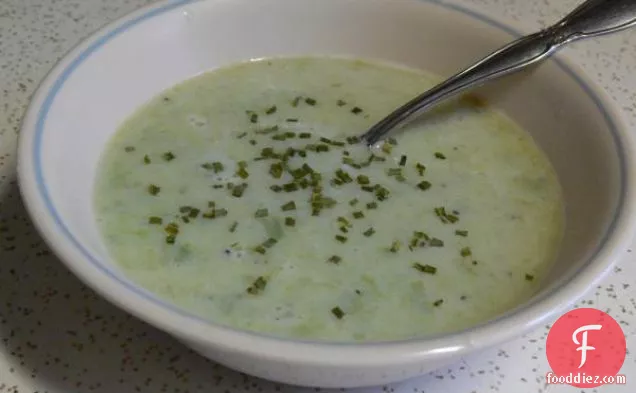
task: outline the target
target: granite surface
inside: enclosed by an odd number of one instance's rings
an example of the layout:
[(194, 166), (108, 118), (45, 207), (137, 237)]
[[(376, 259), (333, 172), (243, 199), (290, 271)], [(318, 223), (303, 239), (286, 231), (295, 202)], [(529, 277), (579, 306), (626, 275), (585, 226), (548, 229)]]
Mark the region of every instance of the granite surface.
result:
[[(100, 26), (149, 2), (142, 0), (0, 0), (0, 392), (62, 393), (87, 392), (309, 392), (314, 390), (283, 386), (250, 378), (216, 365), (192, 353), (169, 337), (115, 308), (84, 286), (56, 260), (36, 233), (24, 211), (15, 180), (16, 142), (22, 115), (30, 96), (46, 73), (67, 50)], [(549, 370), (544, 347), (548, 326), (495, 349), (467, 358), (460, 363), (423, 377), (390, 386), (358, 390), (365, 393), (397, 392), (458, 393), (509, 392), (580, 392), (574, 387), (545, 384), (544, 375)], [(636, 29), (621, 34), (578, 43), (564, 50), (598, 83), (607, 90), (625, 116), (628, 124), (636, 130)], [(636, 352), (636, 268), (631, 250), (627, 249), (621, 262), (607, 278), (580, 303), (607, 311), (620, 322), (627, 337), (628, 351)], [(508, 21), (523, 31), (529, 32), (552, 22), (576, 4), (577, 0), (456, 0), (452, 2)], [(629, 353), (621, 373), (627, 375), (627, 384), (590, 389), (595, 392), (634, 392), (636, 388), (636, 358)]]

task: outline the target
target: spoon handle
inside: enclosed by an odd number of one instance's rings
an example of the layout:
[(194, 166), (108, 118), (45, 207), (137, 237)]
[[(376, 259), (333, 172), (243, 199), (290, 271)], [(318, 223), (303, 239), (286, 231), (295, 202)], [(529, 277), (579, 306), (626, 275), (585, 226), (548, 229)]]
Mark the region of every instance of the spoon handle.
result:
[(369, 145), (373, 145), (390, 131), (402, 125), (419, 114), (442, 101), (463, 91), (508, 74), (518, 71), (547, 58), (563, 45), (578, 39), (610, 33), (636, 25), (636, 0), (587, 0), (556, 24), (544, 30), (518, 39), (489, 55), (470, 67), (462, 71), (410, 101), (390, 114), (367, 131), (361, 138)]

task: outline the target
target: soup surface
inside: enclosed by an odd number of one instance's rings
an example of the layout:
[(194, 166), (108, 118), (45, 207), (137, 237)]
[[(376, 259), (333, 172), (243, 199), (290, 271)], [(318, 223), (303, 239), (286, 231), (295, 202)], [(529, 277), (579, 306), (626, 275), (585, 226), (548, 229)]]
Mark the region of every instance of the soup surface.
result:
[(528, 299), (550, 267), (561, 239), (564, 212), (556, 174), (533, 140), (508, 118), (484, 105), (479, 99), (466, 97), (437, 109), (371, 151), (355, 138), (399, 105), (438, 82), (438, 78), (422, 72), (356, 60), (331, 58), (283, 58), (243, 63), (204, 74), (165, 91), (134, 114), (115, 135), (102, 157), (95, 191), (97, 220), (109, 251), (128, 277), (160, 297), (197, 315), (223, 325), (291, 338), (345, 341), (369, 341), (399, 339), (457, 331), (488, 320)]

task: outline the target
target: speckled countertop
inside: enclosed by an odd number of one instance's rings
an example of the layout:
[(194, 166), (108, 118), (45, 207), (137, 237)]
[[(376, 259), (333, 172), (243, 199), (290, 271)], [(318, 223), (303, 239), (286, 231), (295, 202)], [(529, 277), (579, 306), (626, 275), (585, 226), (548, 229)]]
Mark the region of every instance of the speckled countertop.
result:
[[(84, 286), (51, 255), (32, 227), (21, 203), (15, 179), (16, 142), (20, 121), (29, 98), (45, 74), (66, 51), (98, 27), (148, 2), (143, 0), (0, 0), (0, 392), (60, 393), (83, 392), (191, 392), (309, 392), (314, 390), (282, 386), (250, 378), (216, 365), (192, 353), (169, 337), (111, 306)], [(469, 358), (454, 366), (421, 378), (390, 386), (360, 390), (365, 393), (397, 392), (460, 393), (504, 392), (580, 392), (569, 386), (545, 385), (544, 376), (549, 369), (545, 355), (546, 327), (506, 345)], [(578, 43), (566, 49), (614, 99), (636, 133), (636, 29), (622, 34)], [(628, 351), (636, 352), (636, 267), (630, 250), (625, 250), (624, 259), (601, 285), (584, 299), (582, 303), (606, 310), (620, 322), (627, 336)], [(528, 33), (555, 20), (576, 4), (578, 0), (453, 0), (478, 11), (507, 19)], [(629, 354), (621, 373), (627, 375), (627, 386), (603, 386), (593, 392), (636, 392), (636, 357)]]

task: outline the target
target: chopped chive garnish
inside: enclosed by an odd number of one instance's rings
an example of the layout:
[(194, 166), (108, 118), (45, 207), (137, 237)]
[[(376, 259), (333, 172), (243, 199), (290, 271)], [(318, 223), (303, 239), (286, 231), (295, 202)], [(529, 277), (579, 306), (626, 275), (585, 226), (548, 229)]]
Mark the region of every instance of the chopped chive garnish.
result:
[(348, 144), (356, 144), (360, 142), (360, 141), (359, 137), (355, 136), (349, 136), (351, 137), (347, 137), (346, 140)]
[(165, 239), (166, 243), (171, 245), (174, 244), (176, 240), (176, 236), (174, 235), (167, 235)]
[(148, 192), (152, 195), (154, 196), (158, 195), (161, 189), (160, 187), (153, 184), (150, 184), (147, 188)]
[(162, 157), (165, 161), (172, 161), (172, 160), (177, 157), (171, 152), (167, 152), (163, 154)]
[(464, 230), (456, 230), (455, 233), (458, 236), (466, 237), (468, 235), (468, 231)]
[(473, 254), (470, 248), (469, 247), (465, 247), (460, 250), (460, 255), (463, 257), (467, 257)]
[(350, 206), (354, 206), (358, 204), (359, 200), (356, 198), (355, 198), (351, 200), (350, 199), (349, 204)]
[(338, 319), (342, 319), (345, 315), (344, 311), (339, 307), (335, 307), (331, 309), (331, 313)]
[(341, 169), (337, 169), (335, 173), (338, 178), (339, 179), (344, 183), (351, 183), (353, 180), (349, 174), (345, 171)]
[(362, 109), (356, 106), (351, 109), (351, 111), (352, 113), (357, 115), (358, 114), (362, 113), (363, 111)]
[(340, 235), (336, 235), (335, 238), (338, 242), (343, 243), (345, 243), (348, 239), (347, 237)]
[(237, 176), (243, 179), (245, 179), (249, 177), (249, 174), (245, 168), (246, 167), (240, 166), (242, 167), (239, 167), (236, 173)]
[(269, 172), (271, 176), (277, 179), (280, 179), (283, 173), (283, 166), (280, 162), (276, 162), (271, 164)]
[(281, 210), (283, 211), (287, 211), (296, 210), (296, 205), (294, 201), (290, 201), (281, 206)]
[(245, 137), (246, 135), (247, 137), (247, 132), (244, 132), (240, 133), (238, 136), (237, 134), (237, 139), (241, 139)]
[(414, 263), (413, 266), (415, 269), (423, 273), (434, 275), (437, 271), (437, 268), (433, 266), (427, 264), (423, 265), (419, 263)]
[(160, 217), (154, 216), (150, 216), (148, 220), (148, 223), (154, 225), (160, 225), (163, 223), (163, 219)]
[(253, 139), (249, 140), (249, 143), (253, 146), (255, 146), (257, 143), (257, 141)]
[(294, 227), (296, 223), (296, 220), (294, 218), (290, 217), (286, 217), (285, 220), (285, 225), (287, 226)]
[(389, 247), (389, 251), (393, 253), (397, 253), (401, 247), (401, 242), (397, 240), (392, 242), (390, 249)]
[(363, 175), (359, 175), (358, 174), (357, 179), (358, 184), (363, 185), (368, 185), (370, 182), (369, 178), (367, 176)]
[(392, 152), (392, 145), (387, 142), (386, 142), (382, 144), (381, 149), (384, 153), (389, 154)]
[(260, 245), (253, 248), (253, 251), (258, 253), (261, 254), (265, 254), (266, 252), (266, 250), (264, 246)]
[(429, 241), (429, 245), (432, 247), (442, 247), (444, 246), (444, 242), (440, 239), (436, 238), (431, 238)]
[(266, 248), (270, 248), (274, 246), (278, 242), (276, 239), (272, 238), (268, 238), (262, 245)]
[(286, 192), (293, 192), (298, 190), (298, 185), (295, 183), (288, 183), (283, 185), (283, 190)]
[(177, 235), (179, 232), (179, 228), (178, 224), (174, 223), (170, 223), (164, 227), (165, 232), (171, 235)]
[(199, 215), (200, 211), (200, 209), (196, 208), (191, 208), (188, 214), (189, 217), (191, 218), (195, 218)]
[(419, 189), (424, 191), (429, 189), (432, 186), (430, 182), (426, 181), (423, 181), (419, 183), (418, 182), (417, 186)]
[(304, 132), (302, 133), (301, 133), (297, 136), (301, 139), (307, 139), (311, 138), (311, 133)]
[(366, 204), (367, 209), (371, 210), (373, 209), (377, 209), (378, 206), (376, 202), (371, 202)]
[(258, 114), (253, 112), (250, 112), (249, 115), (249, 119), (251, 123), (257, 123), (258, 121)]
[(133, 146), (127, 146), (124, 148), (125, 152), (133, 152), (137, 149)]
[(436, 307), (438, 307), (442, 305), (444, 301), (442, 300), (444, 299), (439, 299), (437, 300), (432, 304)]
[(444, 223), (454, 223), (458, 221), (459, 219), (456, 215), (447, 213), (444, 207), (438, 207), (433, 209), (438, 218)]
[(402, 169), (400, 168), (390, 168), (385, 172), (387, 172), (387, 176), (397, 176), (402, 174)]
[(233, 187), (231, 193), (232, 196), (238, 198), (242, 197), (242, 196), (248, 185), (245, 183), (243, 183), (239, 185)]
[(407, 157), (406, 155), (402, 155), (399, 162), (399, 165), (403, 167), (406, 165)]
[(375, 193), (376, 197), (379, 201), (383, 201), (387, 199), (388, 198), (390, 194), (389, 190), (384, 187), (377, 185), (376, 185), (375, 189)]
[(528, 281), (533, 281), (535, 277), (533, 275), (529, 274), (525, 274), (525, 279)]
[(351, 223), (344, 217), (341, 216), (337, 218), (337, 222), (346, 227), (352, 227)]
[(346, 105), (346, 102), (344, 100), (340, 99), (338, 99), (336, 103), (337, 105), (337, 106), (341, 107)]
[(352, 213), (354, 219), (359, 219), (364, 218), (364, 213), (361, 211), (356, 211)]
[(294, 98), (291, 102), (291, 106), (293, 107), (297, 107), (299, 103), (302, 98), (301, 96), (298, 96)]
[(338, 264), (341, 262), (342, 258), (336, 255), (333, 255), (327, 260), (329, 263)]
[(287, 117), (286, 122), (294, 123), (300, 121), (296, 118), (288, 118)]
[(149, 156), (147, 155), (145, 155), (143, 159), (144, 164), (150, 164), (151, 162), (151, 160)]
[(260, 293), (265, 289), (267, 285), (267, 281), (263, 276), (259, 276), (247, 289), (246, 291), (250, 294), (255, 295)]
[(308, 105), (312, 106), (316, 105), (317, 101), (315, 99), (311, 98), (305, 98), (305, 103), (309, 104)]
[(234, 221), (229, 228), (229, 232), (234, 233), (236, 230), (238, 226), (238, 222), (236, 221)]
[(363, 234), (365, 237), (369, 237), (375, 234), (375, 229), (372, 227), (369, 228), (363, 232)]
[(269, 108), (264, 112), (268, 115), (275, 113), (277, 111), (277, 107), (275, 106), (273, 106)]
[(277, 192), (277, 193), (282, 191), (284, 189), (281, 186), (277, 185), (274, 185), (270, 186), (270, 189), (275, 192)]
[(426, 169), (426, 167), (420, 163), (416, 163), (415, 167), (417, 171), (420, 176), (423, 176)]
[(443, 154), (439, 152), (437, 152), (433, 155), (437, 158), (442, 160), (446, 159), (446, 156)]
[(269, 215), (268, 209), (264, 208), (260, 209), (257, 209), (254, 215), (256, 219), (257, 218), (261, 218), (266, 217)]

